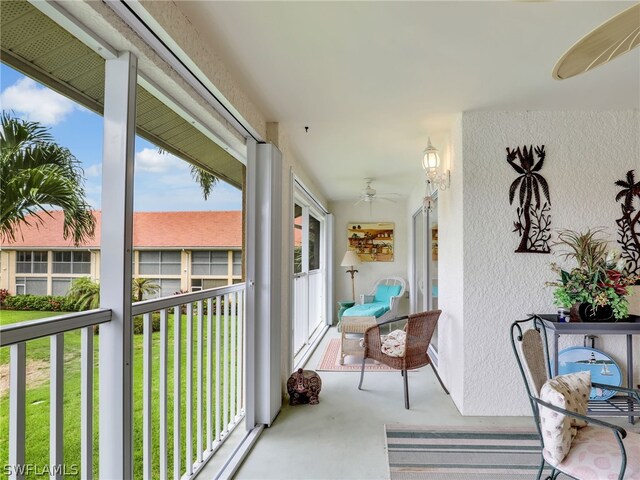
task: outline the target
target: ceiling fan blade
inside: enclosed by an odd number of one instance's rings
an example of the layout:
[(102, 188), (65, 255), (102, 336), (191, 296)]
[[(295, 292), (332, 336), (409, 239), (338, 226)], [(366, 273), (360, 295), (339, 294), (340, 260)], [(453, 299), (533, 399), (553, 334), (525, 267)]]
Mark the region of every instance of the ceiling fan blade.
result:
[(382, 197), (377, 197), (376, 199), (381, 202), (390, 203), (397, 203), (397, 201), (390, 198)]
[(552, 72), (552, 77), (559, 80), (568, 78), (590, 70), (598, 66), (602, 65), (640, 45), (640, 3), (625, 10), (599, 26), (582, 38), (574, 45), (558, 60)]

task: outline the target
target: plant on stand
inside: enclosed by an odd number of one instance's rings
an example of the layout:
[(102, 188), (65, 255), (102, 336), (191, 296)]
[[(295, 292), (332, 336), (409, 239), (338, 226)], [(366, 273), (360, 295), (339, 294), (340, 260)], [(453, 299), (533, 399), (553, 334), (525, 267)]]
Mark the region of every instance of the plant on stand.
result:
[(555, 263), (551, 263), (551, 269), (561, 277), (556, 282), (548, 282), (546, 285), (556, 287), (553, 293), (554, 302), (557, 306), (571, 309), (571, 319), (578, 322), (578, 316), (585, 321), (607, 321), (613, 318), (617, 321), (628, 317), (628, 297), (631, 293), (630, 287), (638, 280), (638, 276), (625, 272), (625, 259), (620, 259), (618, 253), (608, 249), (608, 241), (600, 236), (604, 233), (602, 229), (588, 229), (585, 233), (566, 230), (560, 232), (554, 246), (562, 246), (566, 249), (560, 256), (575, 261), (577, 265), (570, 270), (565, 270)]

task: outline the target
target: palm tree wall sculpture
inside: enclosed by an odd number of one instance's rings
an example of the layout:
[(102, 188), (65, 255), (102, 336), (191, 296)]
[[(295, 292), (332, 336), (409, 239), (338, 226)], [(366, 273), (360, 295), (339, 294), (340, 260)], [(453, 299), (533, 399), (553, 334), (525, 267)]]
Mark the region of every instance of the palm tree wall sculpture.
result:
[[(514, 232), (518, 233), (521, 238), (515, 253), (549, 253), (550, 225), (551, 221), (549, 188), (546, 180), (539, 172), (544, 164), (545, 155), (544, 145), (535, 148), (531, 145), (530, 147), (511, 149), (507, 146), (507, 161), (519, 175), (510, 186), (509, 201), (512, 205), (518, 191), (519, 205), (517, 209), (518, 220), (514, 222)], [(538, 160), (534, 159), (534, 153)]]
[[(640, 181), (636, 181), (634, 170), (629, 170), (626, 175), (626, 180), (617, 180), (614, 184), (622, 188), (616, 196), (616, 201), (621, 202), (621, 207), (622, 217), (616, 220), (618, 227), (618, 242), (621, 246), (621, 257), (626, 260), (626, 270), (631, 274), (640, 274)], [(636, 200), (638, 200), (638, 205), (636, 208)]]

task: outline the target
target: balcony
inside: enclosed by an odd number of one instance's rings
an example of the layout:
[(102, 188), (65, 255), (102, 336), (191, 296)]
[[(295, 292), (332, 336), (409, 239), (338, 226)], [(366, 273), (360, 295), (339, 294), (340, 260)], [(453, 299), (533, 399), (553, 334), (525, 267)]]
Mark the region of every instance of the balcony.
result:
[[(143, 333), (130, 341), (132, 364), (132, 385), (129, 409), (132, 423), (133, 467), (134, 476), (140, 478), (192, 478), (216, 453), (245, 417), (245, 367), (244, 363), (245, 317), (245, 284), (230, 286), (136, 303), (132, 308), (132, 316), (142, 317)], [(100, 380), (112, 376), (109, 366), (113, 351), (94, 348), (97, 330), (112, 321), (112, 311), (101, 309), (5, 326), (0, 330), (2, 348), (10, 349), (9, 411), (2, 414), (9, 419), (8, 435), (3, 433), (3, 444), (9, 447), (5, 470), (11, 478), (29, 478), (45, 473), (56, 477), (67, 474), (88, 478), (99, 477), (98, 468), (113, 451), (105, 446), (98, 452), (97, 441), (102, 438), (102, 430), (119, 429), (111, 420), (111, 405), (100, 404), (94, 390), (100, 391)], [(49, 373), (49, 398), (35, 400), (27, 378), (27, 358), (32, 361), (30, 349), (40, 339), (50, 339)], [(42, 434), (47, 428), (39, 423), (32, 405), (47, 402), (49, 406), (49, 440), (48, 459), (39, 452), (46, 449)], [(64, 396), (66, 387), (72, 390), (79, 383), (80, 413), (69, 408), (78, 402)], [(79, 357), (80, 371), (73, 369), (67, 357)], [(66, 335), (76, 336), (65, 351)], [(80, 335), (80, 351), (76, 352), (78, 331)], [(79, 429), (70, 428), (78, 423)]]

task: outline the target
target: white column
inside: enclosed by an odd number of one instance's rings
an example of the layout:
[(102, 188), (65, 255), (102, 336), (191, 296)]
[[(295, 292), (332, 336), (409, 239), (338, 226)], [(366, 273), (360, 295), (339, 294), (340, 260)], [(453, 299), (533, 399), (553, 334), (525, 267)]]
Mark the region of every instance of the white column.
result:
[(102, 308), (112, 309), (112, 320), (100, 326), (99, 393), (99, 469), (101, 478), (133, 478), (132, 445), (132, 389), (132, 332), (131, 307), (133, 191), (137, 58), (129, 52), (123, 52), (115, 59), (106, 61), (105, 72), (104, 131), (102, 194), (101, 282), (100, 295)]
[(281, 406), (281, 355), (282, 249), (283, 241), (282, 228), (282, 155), (275, 146), (268, 144), (258, 144), (254, 156), (252, 149), (248, 147), (247, 192), (247, 252), (251, 252), (247, 257), (247, 318), (246, 327), (247, 349), (247, 427), (252, 428), (254, 424), (271, 424)]

